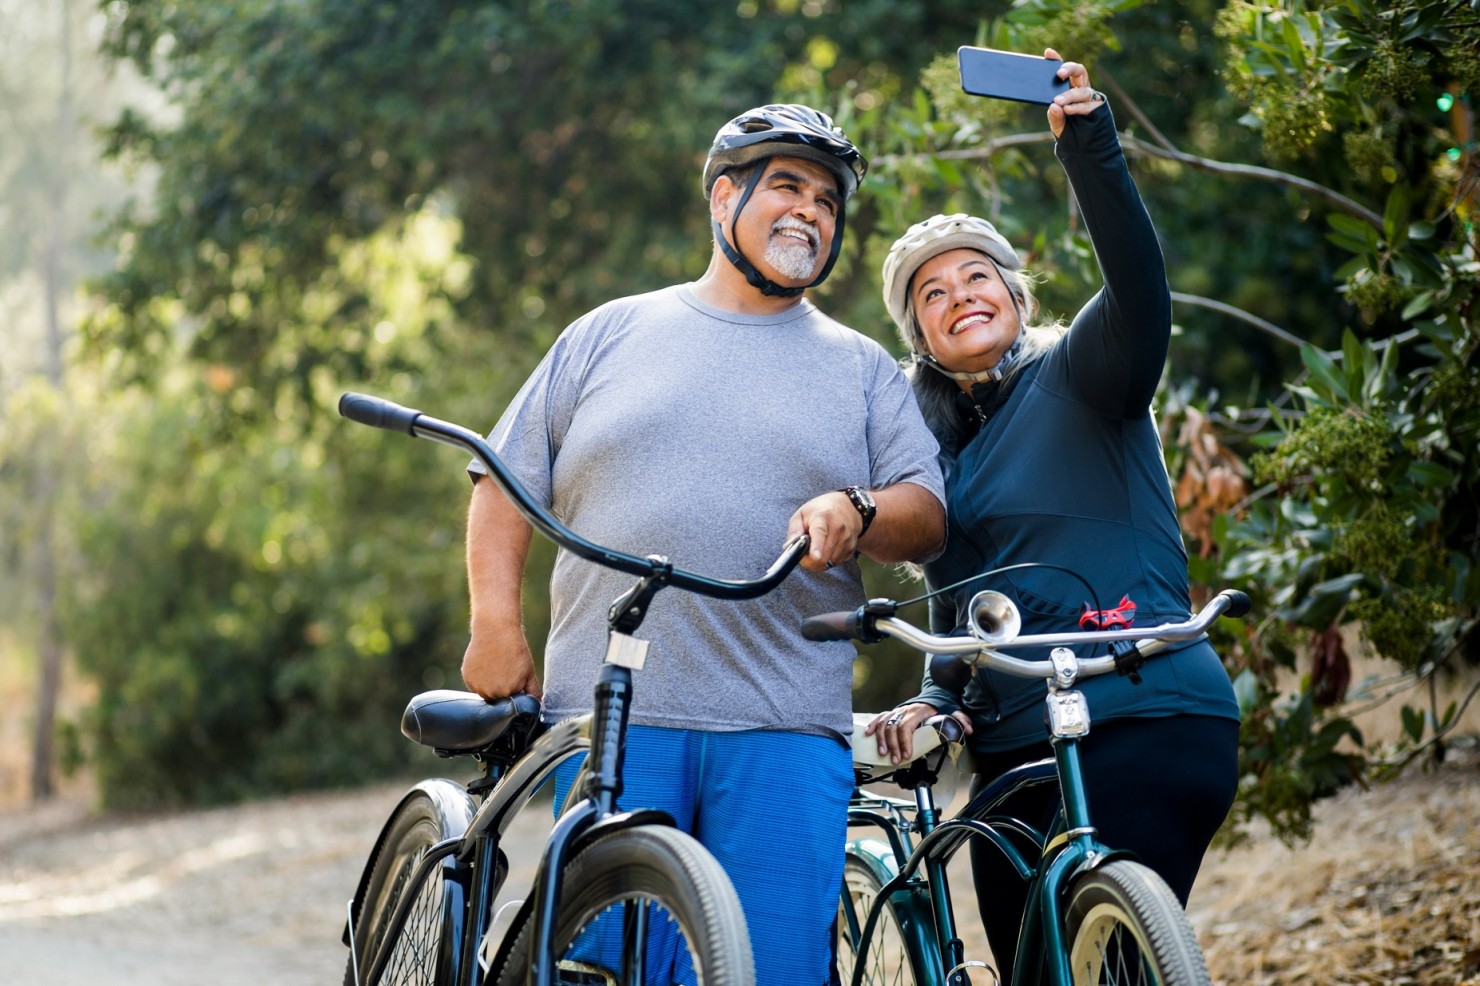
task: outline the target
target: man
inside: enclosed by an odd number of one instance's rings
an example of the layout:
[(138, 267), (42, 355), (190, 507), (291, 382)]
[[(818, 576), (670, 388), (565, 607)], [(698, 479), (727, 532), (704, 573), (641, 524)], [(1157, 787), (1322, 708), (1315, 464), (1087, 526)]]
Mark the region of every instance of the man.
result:
[[(759, 107), (727, 124), (716, 137), (703, 173), (715, 237), (710, 265), (699, 281), (607, 303), (567, 328), (492, 432), (491, 443), (525, 485), (575, 531), (599, 543), (636, 554), (663, 553), (677, 566), (725, 578), (751, 578), (768, 568), (787, 538), (805, 531), (812, 542), (800, 570), (762, 600), (719, 602), (670, 589), (657, 595), (639, 634), (651, 644), (646, 667), (635, 684), (622, 805), (665, 809), (725, 865), (746, 912), (760, 983), (822, 984), (828, 980), (829, 936), (839, 887), (852, 762), (841, 738), (851, 730), (851, 644), (806, 642), (797, 629), (805, 616), (856, 607), (863, 599), (857, 553), (888, 563), (931, 557), (944, 542), (944, 514), (935, 444), (894, 361), (881, 347), (821, 314), (802, 294), (827, 276), (838, 254), (846, 205), (867, 168), (862, 156), (826, 115), (799, 105)], [(469, 687), (488, 698), (542, 691), (522, 629), (519, 588), (532, 532), (492, 482), (475, 481), (467, 531), (472, 633), (462, 672)], [(586, 712), (606, 643), (605, 610), (633, 579), (561, 553), (552, 576), (552, 628), (546, 648), (545, 717), (554, 722)], [(558, 777), (562, 800), (574, 768)]]

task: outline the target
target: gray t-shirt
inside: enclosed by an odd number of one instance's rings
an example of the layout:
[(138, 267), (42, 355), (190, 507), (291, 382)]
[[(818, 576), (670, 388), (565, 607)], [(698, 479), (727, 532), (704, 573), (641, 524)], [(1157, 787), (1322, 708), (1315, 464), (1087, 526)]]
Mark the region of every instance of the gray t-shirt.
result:
[[(662, 554), (679, 567), (727, 580), (761, 575), (780, 551), (790, 516), (804, 501), (854, 484), (874, 489), (910, 481), (943, 498), (936, 442), (925, 426), (907, 382), (884, 348), (802, 302), (778, 315), (752, 316), (711, 309), (686, 285), (610, 302), (576, 321), (564, 332), (506, 410), (489, 441), (529, 491), (574, 531), (599, 544), (640, 555)], [(852, 644), (805, 641), (798, 626), (808, 615), (857, 607), (864, 598), (858, 566), (850, 563), (818, 575), (798, 569), (777, 589), (757, 601), (715, 601), (673, 588), (660, 591), (636, 636), (651, 641), (646, 668), (635, 676), (633, 723), (724, 731), (756, 728), (846, 734), (851, 730)], [(552, 628), (545, 652), (545, 715), (555, 722), (589, 710), (596, 673), (606, 649), (606, 609), (635, 579), (560, 551), (552, 575)]]

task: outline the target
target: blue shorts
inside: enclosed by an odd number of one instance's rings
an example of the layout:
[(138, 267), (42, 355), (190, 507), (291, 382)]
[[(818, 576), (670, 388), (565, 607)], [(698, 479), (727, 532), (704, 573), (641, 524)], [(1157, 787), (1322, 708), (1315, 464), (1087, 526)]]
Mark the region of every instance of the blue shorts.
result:
[[(727, 871), (743, 907), (751, 938), (758, 984), (824, 985), (829, 980), (832, 932), (842, 879), (847, 803), (854, 785), (850, 752), (837, 738), (773, 731), (711, 732), (631, 725), (624, 764), (624, 789), (618, 804), (622, 809), (655, 808), (671, 814), (679, 828), (698, 839)], [(676, 925), (655, 921), (649, 944), (649, 986), (695, 983), (686, 948), (679, 947)], [(555, 812), (560, 811), (582, 758), (568, 759), (556, 772)], [(600, 953), (601, 919), (571, 953), (611, 968)]]

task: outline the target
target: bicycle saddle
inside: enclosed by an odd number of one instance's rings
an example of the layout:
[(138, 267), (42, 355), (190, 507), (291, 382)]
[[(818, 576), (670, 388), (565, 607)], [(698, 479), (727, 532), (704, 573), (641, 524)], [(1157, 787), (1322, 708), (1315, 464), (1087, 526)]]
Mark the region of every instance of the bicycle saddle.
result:
[(412, 698), (403, 714), (401, 730), (406, 737), (420, 744), (432, 747), (441, 756), (483, 754), (513, 728), (512, 742), (522, 749), (539, 725), (540, 701), (532, 696), (522, 694), (491, 702), (472, 692), (442, 689), (421, 693)]
[(909, 762), (893, 763), (878, 751), (877, 737), (864, 734), (864, 729), (875, 716), (870, 713), (854, 713), (854, 728), (850, 740), (854, 769), (868, 779), (876, 778), (902, 769), (940, 747), (942, 743), (957, 744), (962, 741), (964, 730), (960, 723), (949, 715), (935, 715), (924, 721), (915, 730), (912, 741), (912, 758)]

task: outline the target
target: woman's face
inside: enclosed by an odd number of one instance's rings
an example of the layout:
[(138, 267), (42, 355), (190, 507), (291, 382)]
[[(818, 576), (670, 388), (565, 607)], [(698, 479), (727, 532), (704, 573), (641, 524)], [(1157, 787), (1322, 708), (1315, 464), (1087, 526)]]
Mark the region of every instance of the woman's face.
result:
[(996, 266), (982, 253), (961, 247), (938, 255), (922, 265), (912, 280), (909, 297), (929, 354), (947, 369), (959, 372), (982, 372), (996, 365), (1017, 337), (1021, 327), (1016, 305)]

